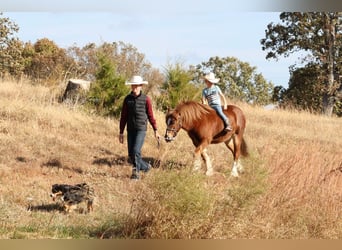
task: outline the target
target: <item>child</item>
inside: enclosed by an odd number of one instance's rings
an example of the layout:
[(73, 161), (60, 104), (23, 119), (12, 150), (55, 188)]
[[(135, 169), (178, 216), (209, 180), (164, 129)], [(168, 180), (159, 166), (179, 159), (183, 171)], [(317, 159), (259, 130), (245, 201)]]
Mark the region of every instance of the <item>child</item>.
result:
[(231, 131), (232, 129), (230, 125), (229, 119), (227, 118), (222, 109), (221, 102), (221, 98), (223, 99), (224, 103), (224, 109), (228, 108), (227, 107), (227, 102), (219, 86), (215, 85), (215, 84), (219, 82), (220, 79), (215, 77), (214, 73), (211, 72), (205, 76), (204, 79), (207, 86), (207, 88), (204, 88), (202, 92), (202, 102), (203, 104), (207, 104), (214, 109), (223, 121), (224, 123), (224, 131)]

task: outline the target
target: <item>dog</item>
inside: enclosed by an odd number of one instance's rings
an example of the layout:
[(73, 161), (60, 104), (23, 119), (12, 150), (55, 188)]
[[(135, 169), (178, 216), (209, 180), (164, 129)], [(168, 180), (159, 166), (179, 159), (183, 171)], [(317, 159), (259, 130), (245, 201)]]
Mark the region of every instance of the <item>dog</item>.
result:
[(54, 184), (52, 185), (50, 197), (55, 201), (57, 200), (55, 199), (60, 199), (62, 201), (65, 213), (69, 213), (71, 211), (76, 209), (79, 203), (86, 202), (87, 204), (87, 209), (88, 213), (93, 210), (93, 204), (95, 195), (94, 193), (94, 189), (91, 187), (86, 183), (82, 183), (74, 185), (62, 184)]

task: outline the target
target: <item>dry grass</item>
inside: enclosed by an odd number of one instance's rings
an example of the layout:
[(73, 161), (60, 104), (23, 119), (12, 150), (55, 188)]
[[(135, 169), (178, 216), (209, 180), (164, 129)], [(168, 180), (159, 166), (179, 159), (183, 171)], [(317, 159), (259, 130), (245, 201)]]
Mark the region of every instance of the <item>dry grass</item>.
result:
[(342, 139), (341, 134), (342, 122), (341, 118), (330, 118), (302, 112), (275, 111), (269, 112), (253, 108), (253, 112), (248, 111), (249, 107), (244, 107), (249, 114), (249, 123), (247, 135), (258, 154), (265, 162), (269, 170), (269, 175), (268, 179), (269, 189), (260, 202), (260, 213), (256, 219), (259, 228), (261, 224), (269, 234), (264, 236), (271, 238), (285, 237), (290, 238), (341, 238), (342, 220), (341, 221), (342, 185)]
[[(191, 173), (193, 147), (190, 140), (184, 132), (180, 132), (175, 142), (168, 144), (163, 142), (158, 150), (150, 128), (142, 154), (154, 165), (154, 169), (139, 181), (130, 181), (131, 168), (126, 158), (126, 146), (118, 143), (118, 121), (95, 116), (87, 113), (79, 107), (62, 105), (57, 102), (58, 91), (39, 86), (34, 86), (24, 83), (0, 82), (0, 238), (249, 238), (342, 239), (342, 139), (341, 134), (342, 122), (341, 118), (330, 118), (302, 112), (269, 111), (243, 104), (238, 104), (245, 111), (248, 123), (245, 136), (250, 150), (250, 157), (243, 160), (247, 171), (237, 180), (230, 178), (229, 173), (233, 158), (224, 145), (213, 145), (208, 148), (217, 173), (212, 177)], [(96, 196), (93, 213), (85, 214), (76, 212), (66, 215), (60, 212), (59, 206), (52, 202), (48, 196), (52, 183), (72, 183), (87, 182), (95, 188)], [(164, 114), (156, 112), (160, 133), (165, 131)]]

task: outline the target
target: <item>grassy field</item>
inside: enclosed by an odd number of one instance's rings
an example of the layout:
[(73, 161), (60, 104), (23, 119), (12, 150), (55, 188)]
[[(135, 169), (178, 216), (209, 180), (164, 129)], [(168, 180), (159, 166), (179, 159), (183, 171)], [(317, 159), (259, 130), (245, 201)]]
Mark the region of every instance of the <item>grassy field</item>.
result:
[[(233, 158), (224, 145), (211, 145), (208, 151), (216, 172), (210, 178), (203, 173), (191, 172), (193, 147), (185, 132), (181, 131), (175, 141), (167, 144), (163, 141), (159, 149), (150, 128), (143, 149), (143, 155), (155, 167), (139, 181), (130, 181), (131, 167), (127, 160), (127, 147), (118, 143), (118, 120), (103, 118), (90, 114), (80, 107), (64, 105), (57, 102), (59, 91), (24, 83), (0, 82), (0, 239), (95, 238), (200, 239), (342, 239), (342, 119), (319, 116), (304, 112), (276, 110), (270, 111), (244, 104), (238, 104), (245, 112), (247, 119), (245, 138), (249, 146), (250, 156), (241, 160), (245, 167), (245, 173), (238, 179), (229, 176)], [(69, 214), (61, 212), (60, 205), (53, 202), (49, 196), (51, 185), (57, 183), (75, 184), (85, 182), (94, 187), (96, 195), (94, 211), (88, 214), (82, 213), (82, 209)], [(164, 113), (155, 112), (161, 135), (165, 130)]]

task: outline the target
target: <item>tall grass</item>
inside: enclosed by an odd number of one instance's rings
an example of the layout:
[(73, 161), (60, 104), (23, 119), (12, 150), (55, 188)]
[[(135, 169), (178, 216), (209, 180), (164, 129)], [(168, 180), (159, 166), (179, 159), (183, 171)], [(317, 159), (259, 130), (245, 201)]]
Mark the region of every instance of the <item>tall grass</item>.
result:
[[(342, 239), (342, 157), (341, 119), (315, 115), (304, 112), (277, 110), (271, 111), (241, 103), (237, 103), (244, 111), (247, 118), (246, 138), (251, 156), (242, 160), (246, 171), (237, 179), (230, 177), (232, 154), (221, 144), (209, 146), (208, 152), (216, 172), (212, 177), (205, 176), (205, 170), (196, 174), (191, 171), (193, 146), (185, 132), (181, 131), (174, 142), (167, 144), (162, 141), (160, 149), (149, 128), (142, 154), (155, 167), (139, 181), (130, 181), (131, 167), (127, 160), (127, 146), (118, 143), (118, 121), (89, 114), (79, 106), (69, 106), (57, 102), (60, 91), (26, 83), (0, 82), (0, 238), (144, 238), (183, 239), (198, 238), (221, 239), (241, 238), (272, 239)], [(94, 187), (96, 195), (93, 213), (87, 214), (75, 212), (67, 215), (61, 212), (59, 205), (50, 200), (49, 194), (52, 183), (73, 183), (86, 182)], [(165, 131), (164, 113), (155, 112), (160, 134)]]

